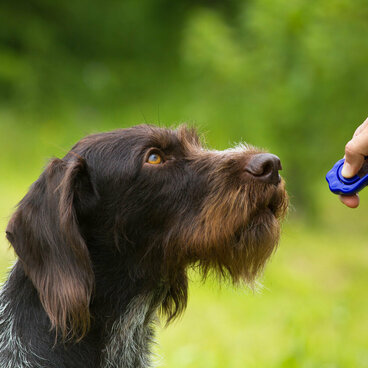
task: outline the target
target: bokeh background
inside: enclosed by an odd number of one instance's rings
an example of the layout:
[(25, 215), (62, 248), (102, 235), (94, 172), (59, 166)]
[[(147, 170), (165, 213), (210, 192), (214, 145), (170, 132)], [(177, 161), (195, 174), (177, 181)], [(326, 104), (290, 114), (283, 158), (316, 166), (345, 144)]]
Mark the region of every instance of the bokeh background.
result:
[[(0, 2), (0, 224), (2, 233), (15, 206), (51, 156), (62, 157), (71, 145), (86, 134), (125, 127), (144, 122), (172, 126), (185, 122), (195, 125), (211, 148), (224, 149), (242, 140), (266, 148), (280, 156), (292, 206), (284, 229), (280, 248), (271, 261), (262, 280), (264, 287), (257, 293), (208, 280), (204, 285), (196, 274), (192, 274), (189, 308), (183, 318), (168, 329), (158, 329), (157, 359), (160, 367), (237, 368), (268, 367), (309, 368), (368, 367), (368, 189), (362, 192), (360, 209), (346, 209), (328, 190), (324, 177), (334, 162), (342, 157), (345, 144), (368, 114), (368, 2), (364, 0), (198, 0), (194, 1), (140, 0), (73, 1), (69, 0), (18, 0)], [(2, 235), (0, 242), (0, 277), (3, 281), (15, 256)]]

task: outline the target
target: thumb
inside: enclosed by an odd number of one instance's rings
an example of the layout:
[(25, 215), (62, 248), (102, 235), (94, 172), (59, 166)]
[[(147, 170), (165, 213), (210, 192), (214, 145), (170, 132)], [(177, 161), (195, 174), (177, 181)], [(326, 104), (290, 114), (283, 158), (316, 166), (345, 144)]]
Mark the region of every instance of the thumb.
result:
[(362, 134), (355, 137), (350, 141), (349, 141), (345, 147), (345, 161), (341, 173), (344, 177), (348, 178), (352, 177), (358, 173), (364, 162), (364, 158), (366, 154), (367, 150), (368, 142), (368, 137), (366, 134)]
[(346, 178), (350, 178), (357, 174), (361, 166), (353, 165), (345, 159), (345, 161), (343, 167), (341, 171), (342, 176)]

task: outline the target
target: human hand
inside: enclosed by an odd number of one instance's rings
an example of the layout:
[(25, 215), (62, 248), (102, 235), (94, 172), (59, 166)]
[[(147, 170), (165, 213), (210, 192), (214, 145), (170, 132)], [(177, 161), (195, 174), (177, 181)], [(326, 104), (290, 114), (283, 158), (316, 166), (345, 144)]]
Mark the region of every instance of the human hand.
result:
[[(354, 134), (352, 139), (346, 144), (345, 149), (345, 162), (341, 172), (342, 175), (347, 178), (350, 178), (357, 174), (364, 162), (365, 156), (368, 156), (368, 117), (356, 130)], [(351, 208), (356, 208), (359, 204), (359, 196), (356, 194), (352, 195), (340, 195), (340, 200), (347, 206)]]

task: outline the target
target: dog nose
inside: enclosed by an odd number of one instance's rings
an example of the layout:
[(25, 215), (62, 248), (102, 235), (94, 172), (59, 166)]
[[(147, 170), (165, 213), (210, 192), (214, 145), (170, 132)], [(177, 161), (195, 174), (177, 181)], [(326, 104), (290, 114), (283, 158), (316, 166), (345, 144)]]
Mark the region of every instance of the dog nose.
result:
[(269, 184), (278, 185), (281, 180), (279, 172), (282, 168), (280, 160), (277, 156), (272, 154), (266, 153), (261, 153), (253, 156), (249, 161), (245, 167), (245, 171), (252, 175), (256, 180)]

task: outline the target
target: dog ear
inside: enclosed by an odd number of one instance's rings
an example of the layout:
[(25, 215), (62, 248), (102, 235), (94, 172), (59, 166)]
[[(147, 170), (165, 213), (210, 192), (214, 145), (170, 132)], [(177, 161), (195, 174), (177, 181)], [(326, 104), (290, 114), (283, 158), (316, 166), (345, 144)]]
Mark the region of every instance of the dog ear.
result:
[(29, 191), (20, 203), (9, 223), (6, 231), (8, 239), (14, 248), (23, 266), (26, 273), (33, 283), (38, 292), (42, 304), (58, 336), (59, 331), (63, 339), (72, 338), (81, 339), (88, 331), (90, 322), (89, 305), (94, 285), (94, 276), (88, 250), (78, 226), (76, 207), (80, 208), (83, 202), (88, 202), (88, 197), (94, 195), (85, 160), (79, 156), (73, 157), (71, 161), (66, 162), (59, 159), (53, 159), (39, 178), (31, 187)]

